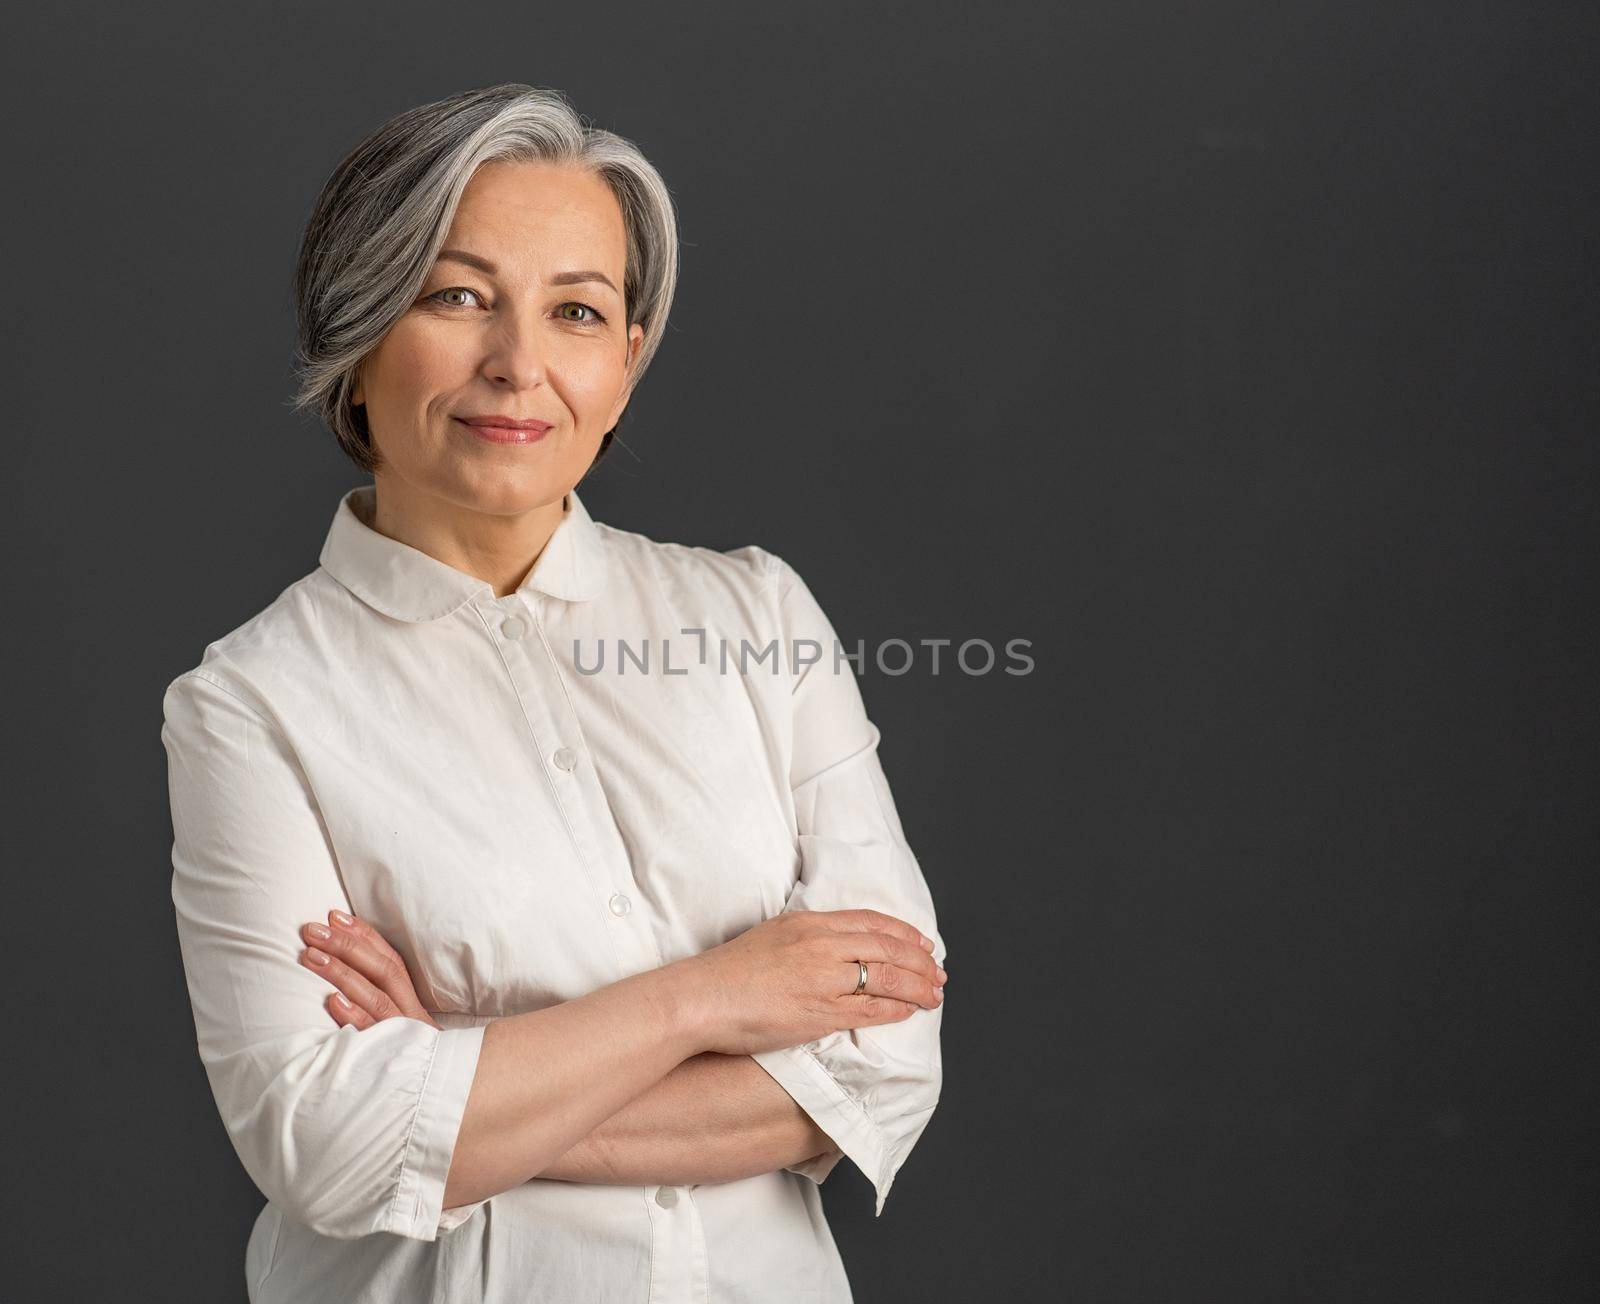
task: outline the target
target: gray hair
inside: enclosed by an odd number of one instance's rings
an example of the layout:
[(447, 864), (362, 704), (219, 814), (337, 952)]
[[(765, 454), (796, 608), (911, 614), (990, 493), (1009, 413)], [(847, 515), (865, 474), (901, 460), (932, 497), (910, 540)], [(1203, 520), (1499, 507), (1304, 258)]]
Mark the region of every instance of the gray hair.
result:
[[(307, 223), (295, 271), (297, 392), (289, 404), (295, 412), (315, 409), (356, 464), (371, 473), (380, 463), (365, 417), (350, 401), (358, 366), (414, 302), (446, 237), (464, 189), (479, 166), (492, 161), (537, 161), (582, 168), (603, 178), (619, 201), (626, 235), (625, 325), (642, 324), (645, 336), (624, 391), (631, 394), (662, 340), (676, 284), (679, 262), (676, 214), (666, 183), (633, 143), (589, 123), (557, 90), (505, 83), (462, 93), (402, 112), (368, 135), (343, 159), (323, 186)], [(604, 434), (595, 461), (605, 454), (617, 431)]]

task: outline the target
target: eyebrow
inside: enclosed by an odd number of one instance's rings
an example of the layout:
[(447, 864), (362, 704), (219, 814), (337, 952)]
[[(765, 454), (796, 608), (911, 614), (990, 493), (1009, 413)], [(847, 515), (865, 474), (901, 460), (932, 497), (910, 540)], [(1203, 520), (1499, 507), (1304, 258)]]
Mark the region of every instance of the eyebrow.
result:
[[(567, 285), (593, 282), (603, 284), (620, 294), (613, 282), (599, 270), (576, 270), (556, 273), (547, 280), (550, 285)], [(496, 266), (488, 260), (466, 251), (454, 249), (442, 249), (437, 256), (436, 261), (454, 261), (477, 269), (491, 276), (498, 274)]]

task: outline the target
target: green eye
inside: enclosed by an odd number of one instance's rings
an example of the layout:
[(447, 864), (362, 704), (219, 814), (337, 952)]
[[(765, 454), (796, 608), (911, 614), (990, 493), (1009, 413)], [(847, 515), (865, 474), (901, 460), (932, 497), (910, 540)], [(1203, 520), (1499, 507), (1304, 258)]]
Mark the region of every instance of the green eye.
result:
[(476, 298), (477, 292), (466, 287), (446, 287), (426, 297), (431, 301), (436, 301), (448, 307), (463, 307), (468, 305), (461, 302), (444, 300), (443, 295), (470, 295)]
[[(577, 325), (592, 328), (604, 325), (606, 321), (604, 315), (590, 305), (577, 301), (570, 301), (560, 306), (562, 319)], [(426, 296), (424, 301), (436, 303), (446, 308), (465, 308), (472, 305), (468, 300), (453, 296), (468, 296), (482, 304), (478, 292), (467, 287), (456, 286), (444, 288)], [(576, 310), (577, 316), (570, 310)], [(583, 313), (590, 314), (584, 318)]]

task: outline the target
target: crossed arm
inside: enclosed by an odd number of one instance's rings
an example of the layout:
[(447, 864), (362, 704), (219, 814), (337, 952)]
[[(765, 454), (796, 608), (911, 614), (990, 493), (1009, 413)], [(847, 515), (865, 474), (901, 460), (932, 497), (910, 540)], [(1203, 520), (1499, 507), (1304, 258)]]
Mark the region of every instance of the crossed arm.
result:
[(707, 1052), (684, 1061), (538, 1175), (550, 1179), (598, 1183), (679, 1185), (724, 1182), (778, 1170), (834, 1149), (834, 1143), (793, 1099), (753, 1058)]
[[(834, 1142), (773, 1076), (750, 1056), (705, 1052), (689, 1056), (536, 1175), (546, 1179), (608, 1184), (687, 1185), (730, 1181), (803, 1163), (825, 1153), (838, 1153)], [(438, 1026), (421, 1003), (405, 960), (368, 921), (329, 909), (326, 923), (302, 924), (300, 963), (336, 987), (324, 1004), (333, 1021), (362, 1030), (389, 1018), (412, 1018)]]

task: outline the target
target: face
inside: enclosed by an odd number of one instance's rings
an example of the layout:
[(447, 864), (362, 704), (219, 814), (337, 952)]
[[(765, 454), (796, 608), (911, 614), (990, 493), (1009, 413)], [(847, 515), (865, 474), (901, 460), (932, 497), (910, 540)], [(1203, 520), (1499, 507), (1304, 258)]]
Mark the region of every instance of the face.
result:
[[(417, 299), (360, 367), (352, 401), (365, 404), (369, 430), (383, 463), (375, 475), (380, 498), (406, 510), (517, 516), (560, 504), (592, 464), (602, 438), (627, 406), (623, 388), (643, 339), (643, 326), (628, 326), (622, 294), (626, 249), (622, 210), (606, 182), (591, 174), (543, 163), (499, 162), (482, 165), (466, 187), (442, 250)], [(509, 433), (471, 423), (488, 416), (549, 422), (548, 430)]]

